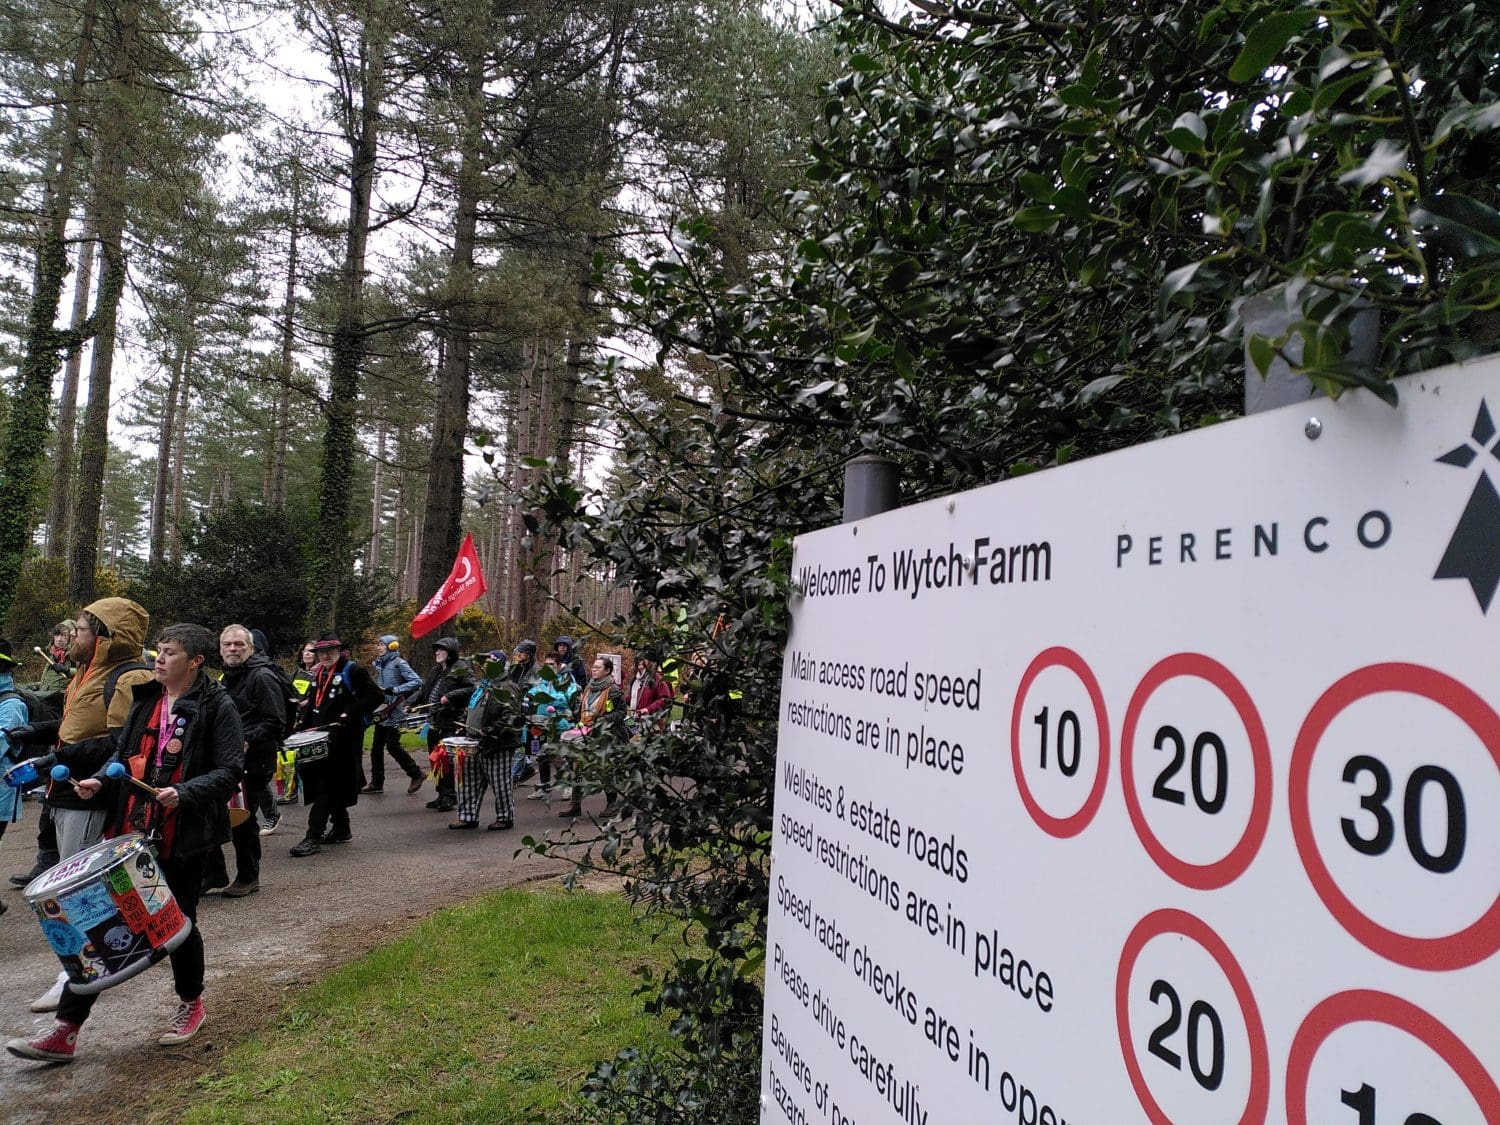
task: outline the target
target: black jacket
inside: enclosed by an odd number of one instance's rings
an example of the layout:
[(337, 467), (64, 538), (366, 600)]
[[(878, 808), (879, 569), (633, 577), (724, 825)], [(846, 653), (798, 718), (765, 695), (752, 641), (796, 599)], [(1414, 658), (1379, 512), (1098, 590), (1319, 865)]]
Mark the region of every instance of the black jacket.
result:
[(342, 657), (320, 701), (316, 678), (298, 724), (303, 729), (327, 729), (329, 754), (325, 760), (301, 766), (305, 795), (309, 802), (320, 802), (333, 807), (349, 807), (357, 803), (362, 769), (361, 765), (365, 726), (374, 711), (384, 703), (384, 695), (364, 667)]
[[(448, 654), (448, 664), (441, 667), (435, 665), (427, 674), (416, 698), (417, 703), (429, 705), (428, 720), (430, 731), (441, 737), (454, 733), (464, 718), (468, 701), (474, 686), (473, 672), (468, 664), (460, 659), (458, 642), (451, 638), (442, 638), (433, 647), (443, 647)], [(439, 702), (445, 695), (450, 700), (446, 704)]]
[[(218, 847), (230, 839), (227, 803), (243, 778), (244, 738), (239, 715), (227, 691), (202, 672), (193, 686), (176, 701), (175, 714), (188, 718), (183, 733), (182, 779), (176, 787), (180, 796), (172, 858), (184, 858)], [(110, 761), (124, 761), (137, 753), (144, 732), (164, 688), (154, 680), (134, 688), (132, 707)], [(124, 822), (127, 797), (134, 789), (127, 781), (106, 778), (107, 763), (97, 774), (111, 800), (112, 810), (108, 827), (112, 835), (129, 829)]]
[(226, 668), (221, 683), (232, 699), (240, 717), (248, 749), (247, 754), (247, 768), (267, 773), (274, 772), (275, 754), (282, 740), (287, 706), (282, 681), (268, 657), (256, 652), (237, 668)]

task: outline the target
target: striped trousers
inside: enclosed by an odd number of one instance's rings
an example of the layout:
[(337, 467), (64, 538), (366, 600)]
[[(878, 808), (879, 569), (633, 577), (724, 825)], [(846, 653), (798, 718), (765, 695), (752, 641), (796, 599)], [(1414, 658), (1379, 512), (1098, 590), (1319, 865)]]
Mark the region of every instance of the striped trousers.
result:
[(486, 790), (493, 789), (496, 814), (494, 819), (508, 822), (514, 820), (513, 782), (511, 774), (514, 756), (514, 748), (467, 755), (458, 786), (458, 815), (461, 820), (475, 822), (479, 820), (481, 807)]

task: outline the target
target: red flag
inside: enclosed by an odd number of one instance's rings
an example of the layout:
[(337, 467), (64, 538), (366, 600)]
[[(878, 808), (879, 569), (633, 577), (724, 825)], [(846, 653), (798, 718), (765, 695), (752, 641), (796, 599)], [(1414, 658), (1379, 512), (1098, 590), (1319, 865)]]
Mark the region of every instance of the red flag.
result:
[(423, 636), (445, 621), (455, 616), (486, 593), (487, 587), (471, 533), (466, 533), (450, 574), (441, 587), (411, 622), (411, 634), (413, 638)]

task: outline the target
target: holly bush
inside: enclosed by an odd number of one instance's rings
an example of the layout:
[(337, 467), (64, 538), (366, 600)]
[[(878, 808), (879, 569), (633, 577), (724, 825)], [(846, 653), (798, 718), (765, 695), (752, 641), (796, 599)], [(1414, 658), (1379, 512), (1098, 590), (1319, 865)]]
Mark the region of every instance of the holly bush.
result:
[[(578, 765), (585, 776), (620, 793), (636, 815), (590, 839), (588, 860), (622, 871), (646, 908), (692, 935), (671, 971), (646, 985), (652, 1008), (670, 1017), (682, 1050), (665, 1058), (628, 1051), (595, 1071), (586, 1090), (603, 1115), (646, 1123), (756, 1120), (775, 740), (792, 537), (838, 520), (841, 464), (862, 451), (895, 459), (907, 501), (965, 488), (1217, 421), (1240, 411), (1244, 348), (1261, 371), (1280, 353), (1329, 394), (1360, 386), (1394, 402), (1394, 375), (1491, 351), (1500, 335), (1500, 220), (1494, 171), (1500, 151), (1500, 25), (1473, 3), (1362, 0), (991, 0), (958, 6), (923, 1), (898, 21), (850, 2), (833, 26), (846, 71), (829, 89), (802, 185), (785, 199), (785, 239), (752, 257), (749, 277), (723, 271), (722, 239), (708, 217), (685, 219), (672, 242), (615, 277), (628, 325), (656, 342), (657, 371), (607, 366), (591, 389), (612, 408), (621, 448), (620, 485), (585, 495), (560, 467), (543, 505), (555, 528), (632, 588), (627, 640), (680, 661), (689, 697), (680, 726), (629, 745), (587, 748)], [(1280, 294), (1293, 323), (1284, 337), (1244, 340), (1243, 302), (1266, 291)], [(1379, 317), (1379, 344), (1364, 361), (1348, 358), (1353, 317), (1372, 308)]]

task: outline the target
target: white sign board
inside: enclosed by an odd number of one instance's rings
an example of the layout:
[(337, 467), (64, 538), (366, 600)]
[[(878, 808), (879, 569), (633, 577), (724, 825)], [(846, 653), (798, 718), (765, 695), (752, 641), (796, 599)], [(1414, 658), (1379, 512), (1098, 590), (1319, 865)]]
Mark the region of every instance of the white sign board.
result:
[(767, 965), (762, 1121), (854, 1125), (1310, 1123), (1314, 1125), (1467, 1125), (1500, 1121), (1500, 626), (1500, 362), (1486, 362), (1405, 379), (1397, 411), (1361, 393), (1257, 416), (801, 537), (795, 547), (793, 624), (783, 672)]

